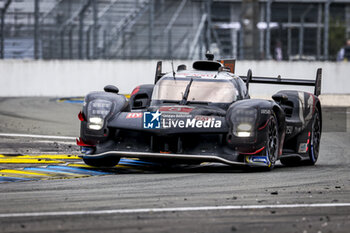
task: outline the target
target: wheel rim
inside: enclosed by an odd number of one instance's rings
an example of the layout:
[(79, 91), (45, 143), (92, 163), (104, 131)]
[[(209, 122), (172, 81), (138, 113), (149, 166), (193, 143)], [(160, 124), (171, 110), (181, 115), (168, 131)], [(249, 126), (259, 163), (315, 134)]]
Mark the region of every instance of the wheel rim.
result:
[(269, 128), (268, 133), (268, 138), (267, 147), (268, 157), (270, 161), (270, 164), (274, 164), (277, 158), (276, 151), (277, 153), (278, 142), (278, 138), (277, 125), (274, 117), (273, 116), (270, 120)]
[(319, 114), (317, 113), (314, 118), (312, 127), (311, 142), (311, 150), (312, 160), (315, 161), (317, 160), (319, 152), (319, 148), (321, 135), (321, 127), (319, 118)]

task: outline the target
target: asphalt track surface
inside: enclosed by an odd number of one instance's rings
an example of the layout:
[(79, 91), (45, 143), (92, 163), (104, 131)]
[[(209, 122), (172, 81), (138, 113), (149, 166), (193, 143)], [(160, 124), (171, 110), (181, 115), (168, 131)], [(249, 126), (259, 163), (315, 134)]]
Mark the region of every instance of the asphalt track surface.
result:
[[(84, 166), (81, 160), (77, 157), (78, 149), (74, 144), (74, 138), (79, 134), (79, 123), (76, 116), (81, 107), (79, 104), (63, 103), (47, 98), (1, 98), (0, 104), (0, 232), (304, 232), (350, 232), (350, 139), (349, 108), (324, 108), (324, 123), (320, 156), (316, 166), (284, 167), (280, 164), (271, 172), (253, 172), (218, 164), (203, 164), (199, 166), (178, 166), (164, 169), (156, 164), (144, 164), (136, 160), (124, 160), (120, 166), (110, 169), (96, 169)], [(55, 137), (35, 136), (35, 135), (49, 135)]]

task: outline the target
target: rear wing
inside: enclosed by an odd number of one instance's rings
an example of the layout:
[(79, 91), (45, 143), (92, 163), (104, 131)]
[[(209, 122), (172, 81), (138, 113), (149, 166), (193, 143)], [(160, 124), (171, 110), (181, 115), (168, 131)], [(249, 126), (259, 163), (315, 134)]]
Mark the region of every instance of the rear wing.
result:
[(251, 70), (248, 70), (247, 76), (239, 76), (246, 82), (247, 88), (248, 90), (249, 86), (249, 83), (273, 84), (286, 85), (310, 86), (315, 86), (314, 92), (314, 95), (319, 96), (321, 93), (322, 70), (322, 69), (318, 67), (315, 80), (295, 79), (291, 79), (281, 78), (280, 74), (277, 78), (267, 77), (262, 77), (252, 76), (252, 74)]

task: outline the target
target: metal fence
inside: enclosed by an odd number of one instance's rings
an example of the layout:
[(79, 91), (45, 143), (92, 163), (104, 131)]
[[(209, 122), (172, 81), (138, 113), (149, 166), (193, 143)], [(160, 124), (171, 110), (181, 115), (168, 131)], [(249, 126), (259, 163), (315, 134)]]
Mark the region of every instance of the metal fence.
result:
[(70, 59), (186, 59), (201, 58), (207, 49), (224, 58), (249, 59), (321, 60), (334, 59), (337, 52), (350, 34), (350, 0), (289, 1), (275, 0), (242, 0), (140, 0), (0, 0), (1, 13), (0, 50), (1, 58)]

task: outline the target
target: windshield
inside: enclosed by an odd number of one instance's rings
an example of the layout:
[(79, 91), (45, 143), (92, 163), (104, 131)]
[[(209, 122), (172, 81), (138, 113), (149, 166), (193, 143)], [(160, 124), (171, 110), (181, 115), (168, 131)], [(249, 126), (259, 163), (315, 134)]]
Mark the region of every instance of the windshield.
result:
[[(210, 79), (193, 78), (192, 84), (190, 86), (188, 95), (187, 102), (203, 102), (226, 103), (231, 103), (237, 100), (238, 91), (234, 85), (230, 80)], [(171, 78), (167, 77), (158, 81), (153, 91), (152, 100), (171, 101), (176, 101), (180, 102), (183, 98), (187, 87), (191, 80), (190, 78)]]

